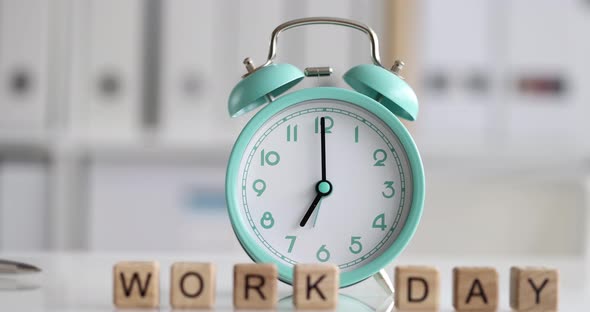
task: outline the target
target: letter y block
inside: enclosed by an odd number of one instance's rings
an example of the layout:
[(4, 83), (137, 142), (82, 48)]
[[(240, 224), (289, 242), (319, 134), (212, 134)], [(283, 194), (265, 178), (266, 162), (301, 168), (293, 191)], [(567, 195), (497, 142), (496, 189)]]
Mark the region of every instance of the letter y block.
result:
[(559, 274), (556, 269), (542, 268), (534, 268), (528, 267), (524, 268), (518, 267), (512, 267), (510, 277), (510, 304), (513, 309), (517, 311), (558, 311), (558, 298)]

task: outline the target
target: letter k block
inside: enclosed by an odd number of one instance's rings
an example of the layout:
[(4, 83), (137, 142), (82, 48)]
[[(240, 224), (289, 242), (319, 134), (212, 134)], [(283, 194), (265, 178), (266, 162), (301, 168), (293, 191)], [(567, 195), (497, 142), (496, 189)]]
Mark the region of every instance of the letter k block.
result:
[(294, 293), (293, 298), (294, 304), (297, 309), (332, 309), (336, 308), (338, 299), (339, 279), (339, 270), (337, 266), (329, 264), (296, 264), (294, 271)]

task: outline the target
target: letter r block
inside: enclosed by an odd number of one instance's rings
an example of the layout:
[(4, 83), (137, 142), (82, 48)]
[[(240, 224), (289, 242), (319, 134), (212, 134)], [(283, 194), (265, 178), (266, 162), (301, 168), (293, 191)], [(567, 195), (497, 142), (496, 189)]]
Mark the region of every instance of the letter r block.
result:
[(294, 270), (293, 286), (294, 290), (293, 299), (296, 309), (332, 309), (336, 308), (338, 299), (339, 279), (339, 270), (337, 266), (329, 264), (296, 264)]
[(434, 267), (422, 266), (397, 266), (395, 269), (394, 289), (395, 287), (395, 305), (398, 310), (438, 310), (439, 306), (440, 288), (440, 279), (438, 270)]
[(113, 269), (114, 295), (114, 305), (119, 308), (155, 308), (159, 306), (159, 301), (160, 297), (159, 290), (159, 263), (151, 261), (149, 262), (120, 262), (116, 264)]
[(517, 311), (558, 311), (558, 294), (559, 274), (556, 269), (540, 268), (530, 268), (512, 267), (510, 274), (510, 304), (513, 309)]
[(234, 267), (234, 277), (233, 304), (236, 309), (274, 309), (278, 300), (278, 275), (276, 266), (273, 264), (236, 264)]
[(172, 265), (171, 270), (170, 303), (173, 309), (189, 309), (212, 308), (215, 303), (215, 277), (216, 271), (214, 265), (210, 263), (178, 262)]
[(453, 305), (457, 311), (496, 311), (498, 304), (498, 273), (494, 268), (484, 267), (458, 267), (453, 269)]

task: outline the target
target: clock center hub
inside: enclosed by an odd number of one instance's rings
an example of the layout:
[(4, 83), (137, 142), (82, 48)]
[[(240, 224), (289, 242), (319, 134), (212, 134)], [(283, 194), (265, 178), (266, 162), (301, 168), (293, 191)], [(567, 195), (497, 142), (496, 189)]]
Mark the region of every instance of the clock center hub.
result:
[(325, 196), (329, 195), (332, 191), (332, 185), (329, 181), (325, 180), (324, 180), (317, 182), (316, 188), (317, 192)]

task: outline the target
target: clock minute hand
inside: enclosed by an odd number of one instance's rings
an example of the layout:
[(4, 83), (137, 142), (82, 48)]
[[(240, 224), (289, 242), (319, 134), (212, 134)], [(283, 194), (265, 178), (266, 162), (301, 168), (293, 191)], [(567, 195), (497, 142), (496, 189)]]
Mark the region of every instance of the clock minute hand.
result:
[(300, 223), (300, 227), (304, 227), (308, 221), (318, 204), (322, 197), (328, 195), (331, 191), (331, 184), (327, 181), (326, 176), (325, 137), (325, 118), (321, 117), (320, 121), (321, 131), (321, 160), (322, 180), (316, 184), (316, 190), (317, 194)]
[(323, 195), (322, 193), (318, 192), (312, 203), (308, 209), (306, 213), (300, 223), (300, 226), (303, 227), (305, 226), (319, 202)]
[(326, 181), (326, 157), (325, 136), (325, 118), (321, 117), (320, 121), (321, 131), (321, 163), (322, 177), (322, 181)]

